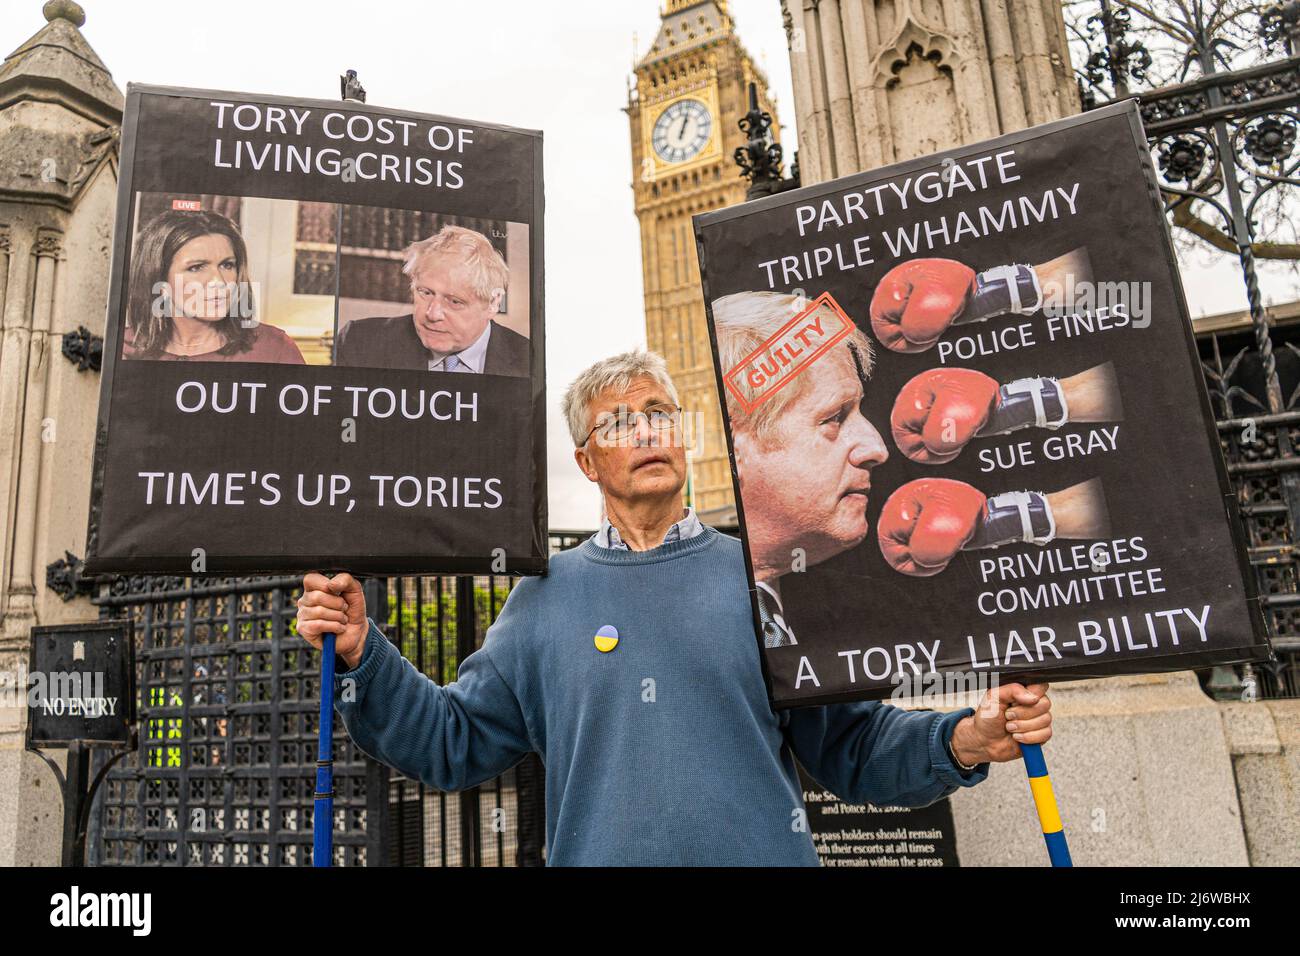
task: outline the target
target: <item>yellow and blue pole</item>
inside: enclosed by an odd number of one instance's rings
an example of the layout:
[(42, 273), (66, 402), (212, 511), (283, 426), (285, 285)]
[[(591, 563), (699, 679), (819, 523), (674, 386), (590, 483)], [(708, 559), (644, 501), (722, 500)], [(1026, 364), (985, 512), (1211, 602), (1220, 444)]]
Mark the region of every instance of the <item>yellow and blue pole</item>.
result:
[(314, 867), (332, 867), (332, 824), (333, 810), (332, 755), (333, 689), (335, 666), (335, 633), (324, 633), (322, 637), (317, 771), (314, 798), (312, 863)]
[(1052, 786), (1040, 744), (1021, 744), (1020, 748), (1052, 867), (1072, 867), (1072, 862)]

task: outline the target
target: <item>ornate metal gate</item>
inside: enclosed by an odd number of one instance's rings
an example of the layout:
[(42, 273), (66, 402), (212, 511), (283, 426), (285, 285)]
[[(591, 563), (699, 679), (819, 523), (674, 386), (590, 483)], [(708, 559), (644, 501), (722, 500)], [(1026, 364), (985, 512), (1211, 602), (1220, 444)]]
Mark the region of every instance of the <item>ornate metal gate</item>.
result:
[[(320, 658), (293, 630), (299, 578), (254, 578), (210, 582), (170, 577), (113, 578), (94, 599), (103, 617), (126, 617), (135, 624), (139, 741), (134, 753), (108, 772), (98, 797), (87, 842), (91, 864), (168, 865), (300, 865), (310, 862)], [(335, 799), (335, 848), (339, 863), (354, 865), (371, 861), (380, 846), (372, 823), (381, 789), (378, 767), (355, 751), (341, 726), (336, 730)]]
[(1237, 329), (1202, 333), (1198, 337), (1203, 369), (1216, 416), (1221, 446), (1240, 506), (1251, 563), (1256, 572), (1266, 620), (1278, 657), (1277, 663), (1242, 668), (1233, 673), (1221, 668), (1207, 681), (1207, 689), (1221, 698), (1252, 694), (1265, 698), (1300, 697), (1300, 576), (1297, 572), (1297, 556), (1300, 552), (1300, 411), (1295, 406), (1300, 396), (1300, 324), (1277, 327), (1270, 332), (1278, 380), (1286, 400), (1283, 412), (1267, 413), (1267, 378), (1251, 327)]

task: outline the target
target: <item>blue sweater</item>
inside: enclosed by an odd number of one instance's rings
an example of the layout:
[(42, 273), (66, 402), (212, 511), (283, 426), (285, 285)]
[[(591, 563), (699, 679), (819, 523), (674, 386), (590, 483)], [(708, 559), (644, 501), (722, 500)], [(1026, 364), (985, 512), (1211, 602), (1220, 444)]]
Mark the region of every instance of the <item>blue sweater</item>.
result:
[[(417, 671), (372, 623), (359, 666), (336, 676), (335, 703), (353, 740), (365, 753), (436, 789), (453, 792), (490, 780), (536, 750), (545, 764), (548, 863), (559, 865), (817, 865), (794, 758), (822, 785), (848, 802), (921, 806), (987, 778), (987, 763), (964, 775), (946, 752), (954, 724), (971, 712), (910, 712), (874, 701), (772, 712), (766, 694), (752, 621), (741, 542), (708, 528), (695, 537), (640, 552), (601, 549), (591, 541), (551, 559), (547, 576), (520, 580), (479, 648), (461, 664), (456, 682), (441, 687)], [(619, 642), (604, 654), (593, 643), (602, 624), (617, 627)]]

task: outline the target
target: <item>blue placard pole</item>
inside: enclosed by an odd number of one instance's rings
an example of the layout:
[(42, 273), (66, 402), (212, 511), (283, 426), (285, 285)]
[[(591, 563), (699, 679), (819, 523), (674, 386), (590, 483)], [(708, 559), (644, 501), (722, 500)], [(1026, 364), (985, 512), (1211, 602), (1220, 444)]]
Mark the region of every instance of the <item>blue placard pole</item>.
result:
[(317, 769), (314, 799), (314, 814), (313, 867), (330, 867), (332, 863), (333, 788), (332, 781), (332, 754), (333, 690), (335, 666), (335, 634), (327, 633), (322, 635)]
[[(322, 647), (317, 769), (313, 822), (313, 867), (332, 867), (333, 807), (332, 758), (333, 687), (335, 668), (335, 634), (326, 633), (322, 635)], [(341, 100), (365, 103), (366, 95), (355, 70), (347, 70), (340, 78)], [(342, 220), (343, 210), (341, 205), (338, 211), (338, 235), (342, 236)], [(335, 320), (337, 325), (337, 302)]]
[(1020, 748), (1029, 779), (1030, 787), (1040, 822), (1052, 867), (1072, 867), (1072, 861), (1044, 757), (1040, 745), (1021, 743)]

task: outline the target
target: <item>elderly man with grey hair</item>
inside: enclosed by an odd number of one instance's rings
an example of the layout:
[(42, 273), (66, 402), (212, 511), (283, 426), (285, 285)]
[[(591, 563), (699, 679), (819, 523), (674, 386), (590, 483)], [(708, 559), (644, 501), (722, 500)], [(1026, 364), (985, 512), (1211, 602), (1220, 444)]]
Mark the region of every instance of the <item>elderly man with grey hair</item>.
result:
[(772, 712), (761, 668), (740, 541), (703, 525), (681, 501), (685, 461), (678, 396), (661, 357), (637, 350), (598, 363), (579, 375), (562, 402), (580, 469), (604, 494), (606, 516), (599, 531), (580, 546), (552, 557), (547, 576), (520, 580), (479, 649), (462, 663), (456, 681), (441, 686), (418, 672), (366, 617), (363, 591), (350, 575), (306, 575), (297, 629), (315, 647), (325, 632), (334, 633), (343, 668), (336, 677), (335, 704), (358, 748), (441, 791), (458, 790), (490, 780), (535, 750), (545, 764), (548, 864), (594, 865), (817, 865), (819, 858), (808, 830), (796, 760), (820, 783), (850, 803), (922, 806), (986, 778), (989, 762), (1015, 759), (1019, 741), (1041, 743), (1050, 736), (1049, 701), (1016, 684), (1014, 725), (998, 706), (949, 713), (909, 712), (877, 701)]

